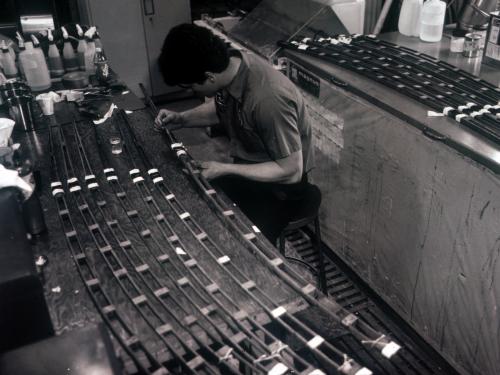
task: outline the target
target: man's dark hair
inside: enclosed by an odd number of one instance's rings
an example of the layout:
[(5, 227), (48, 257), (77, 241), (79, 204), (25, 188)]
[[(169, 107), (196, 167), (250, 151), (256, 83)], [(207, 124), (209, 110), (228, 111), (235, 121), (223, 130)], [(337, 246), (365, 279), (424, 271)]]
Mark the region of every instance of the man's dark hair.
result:
[(165, 39), (159, 59), (160, 70), (167, 85), (202, 83), (206, 80), (205, 72), (219, 73), (225, 70), (229, 64), (229, 55), (228, 48), (225, 42), (206, 28), (190, 24), (181, 24), (171, 29)]

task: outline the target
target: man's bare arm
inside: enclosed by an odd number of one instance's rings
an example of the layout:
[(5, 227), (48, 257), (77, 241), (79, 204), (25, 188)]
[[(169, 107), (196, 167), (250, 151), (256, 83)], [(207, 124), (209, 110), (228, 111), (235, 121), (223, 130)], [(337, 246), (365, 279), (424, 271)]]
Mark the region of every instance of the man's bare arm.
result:
[(285, 184), (290, 184), (299, 182), (302, 178), (303, 168), (302, 151), (298, 150), (287, 157), (275, 161), (271, 161), (253, 164), (241, 164), (223, 163), (211, 161), (201, 163), (202, 173), (209, 180), (228, 175), (239, 176), (251, 180), (263, 182), (269, 182)]
[(174, 130), (185, 127), (191, 128), (211, 126), (218, 123), (214, 100), (210, 100), (192, 109), (180, 113), (164, 109), (160, 110), (158, 115), (155, 120), (155, 128), (159, 130), (163, 129)]

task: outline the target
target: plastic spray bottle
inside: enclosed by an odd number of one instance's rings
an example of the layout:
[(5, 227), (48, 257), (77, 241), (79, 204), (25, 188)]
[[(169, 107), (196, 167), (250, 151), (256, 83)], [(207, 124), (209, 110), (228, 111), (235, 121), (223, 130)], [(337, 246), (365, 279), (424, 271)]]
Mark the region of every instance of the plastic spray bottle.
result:
[(48, 33), (49, 46), (48, 53), (48, 59), (49, 71), (53, 81), (60, 81), (65, 72), (62, 59), (61, 58), (59, 50), (55, 44), (53, 36), (51, 31), (49, 28)]
[(32, 34), (31, 37), (33, 43), (34, 51), (39, 55), (41, 59), (45, 60), (45, 55), (42, 49), (41, 49), (39, 41), (36, 36)]
[(98, 33), (97, 29), (94, 35), (94, 39), (95, 47), (101, 49), (101, 51), (103, 51), (103, 47), (99, 32)]
[(4, 74), (7, 79), (14, 78), (16, 78), (18, 74), (18, 70), (15, 61), (10, 53), (9, 49), (6, 44), (4, 39), (1, 43), (2, 57), (2, 62), (3, 66)]
[[(34, 91), (42, 91), (51, 87), (51, 82), (49, 72), (45, 58), (40, 48), (34, 48), (32, 41), (26, 41), (24, 44), (25, 48), (19, 55), (19, 60), (24, 72), (28, 86)], [(23, 39), (19, 36), (18, 37), (21, 41)]]
[(95, 54), (96, 48), (94, 40), (94, 35), (96, 30), (95, 26), (89, 28), (85, 34), (86, 39), (87, 43), (87, 49), (85, 52), (85, 61), (86, 71), (90, 74), (95, 74), (94, 56)]
[(87, 48), (87, 43), (84, 37), (83, 31), (79, 24), (76, 24), (79, 40), (77, 48), (77, 54), (79, 69), (85, 71), (86, 71), (85, 56), (85, 55)]
[(63, 33), (64, 44), (63, 51), (63, 56), (64, 64), (66, 71), (70, 72), (78, 70), (79, 68), (77, 56), (69, 39), (69, 36), (67, 31), (64, 27), (60, 27)]

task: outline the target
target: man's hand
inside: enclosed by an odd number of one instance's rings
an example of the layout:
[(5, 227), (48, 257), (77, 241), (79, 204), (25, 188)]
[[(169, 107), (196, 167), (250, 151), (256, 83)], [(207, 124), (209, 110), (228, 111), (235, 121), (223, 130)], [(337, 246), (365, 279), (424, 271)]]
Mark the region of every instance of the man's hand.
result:
[(195, 165), (200, 169), (202, 176), (208, 180), (212, 180), (227, 174), (226, 168), (227, 164), (214, 161), (204, 161), (202, 162), (196, 162)]
[(170, 111), (165, 109), (161, 109), (158, 115), (155, 120), (154, 127), (156, 131), (160, 131), (165, 129), (168, 130), (176, 130), (182, 128), (184, 124), (184, 119), (182, 114), (177, 112)]

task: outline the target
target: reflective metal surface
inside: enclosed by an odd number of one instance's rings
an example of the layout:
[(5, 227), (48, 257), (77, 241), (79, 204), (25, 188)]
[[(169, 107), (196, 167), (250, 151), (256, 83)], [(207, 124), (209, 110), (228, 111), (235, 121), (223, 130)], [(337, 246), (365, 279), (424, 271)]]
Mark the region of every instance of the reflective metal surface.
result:
[(271, 57), (277, 51), (277, 40), (287, 40), (295, 35), (313, 36), (324, 33), (331, 35), (336, 34), (347, 33), (346, 29), (331, 7), (307, 0), (264, 0), (249, 14), (229, 32), (230, 36), (247, 47), (267, 58)]

